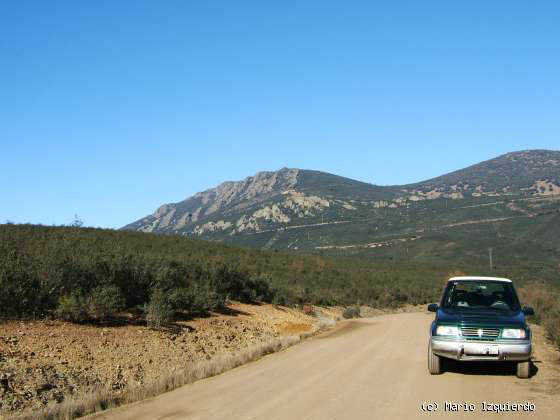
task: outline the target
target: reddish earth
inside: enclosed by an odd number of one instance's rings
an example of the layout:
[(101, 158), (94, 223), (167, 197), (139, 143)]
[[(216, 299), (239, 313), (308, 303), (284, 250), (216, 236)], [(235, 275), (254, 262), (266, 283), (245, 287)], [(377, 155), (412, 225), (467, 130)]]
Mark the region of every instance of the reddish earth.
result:
[[(317, 329), (317, 318), (294, 309), (269, 305), (251, 305), (232, 303), (227, 314), (214, 314), (210, 317), (176, 322), (171, 330), (161, 331), (150, 330), (140, 323), (133, 322), (119, 326), (79, 325), (57, 321), (6, 322), (0, 325), (0, 416), (28, 409), (35, 409), (62, 402), (70, 396), (85, 394), (99, 387), (113, 389), (115, 393), (121, 392), (131, 385), (141, 385), (155, 381), (173, 369), (184, 367), (194, 362), (210, 359), (219, 354), (235, 353), (252, 345), (268, 341), (277, 337), (312, 332)], [(340, 311), (321, 309), (325, 316), (333, 318), (340, 316)]]

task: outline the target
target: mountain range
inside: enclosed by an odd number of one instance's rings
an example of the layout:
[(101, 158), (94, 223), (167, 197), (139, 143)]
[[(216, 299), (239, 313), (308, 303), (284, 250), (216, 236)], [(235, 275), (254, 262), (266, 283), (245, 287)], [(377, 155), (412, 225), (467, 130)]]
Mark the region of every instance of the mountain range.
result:
[[(285, 168), (271, 172), (260, 172), (241, 181), (229, 181), (179, 202), (161, 205), (154, 213), (128, 225), (124, 229), (163, 234), (176, 234), (268, 249), (303, 251), (313, 253), (390, 258), (405, 254), (410, 258), (425, 259), (452, 257), (458, 253), (461, 257), (485, 258), (489, 248), (511, 248), (521, 236), (535, 240), (541, 236), (548, 237), (557, 227), (545, 228), (553, 217), (557, 223), (560, 204), (560, 151), (527, 150), (506, 154), (454, 172), (414, 184), (385, 186), (374, 185), (319, 171)], [(548, 240), (544, 242), (552, 247), (551, 258), (555, 258), (560, 249), (556, 248), (557, 240)]]

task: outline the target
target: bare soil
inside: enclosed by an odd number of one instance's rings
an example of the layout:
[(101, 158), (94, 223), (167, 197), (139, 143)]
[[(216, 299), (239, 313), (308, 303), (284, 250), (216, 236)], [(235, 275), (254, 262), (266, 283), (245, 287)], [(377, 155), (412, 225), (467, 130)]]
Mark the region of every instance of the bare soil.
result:
[[(0, 324), (0, 417), (31, 409), (38, 409), (65, 401), (70, 397), (80, 397), (100, 388), (111, 389), (116, 393), (123, 392), (130, 386), (141, 386), (158, 380), (173, 370), (204, 360), (209, 360), (218, 355), (233, 354), (251, 346), (279, 337), (311, 333), (318, 328), (317, 318), (298, 310), (270, 305), (252, 305), (232, 303), (224, 313), (178, 322), (165, 331), (147, 329), (142, 322), (131, 320), (114, 326), (80, 325), (57, 321), (8, 322)], [(322, 309), (323, 316), (335, 318), (341, 314), (335, 309)]]

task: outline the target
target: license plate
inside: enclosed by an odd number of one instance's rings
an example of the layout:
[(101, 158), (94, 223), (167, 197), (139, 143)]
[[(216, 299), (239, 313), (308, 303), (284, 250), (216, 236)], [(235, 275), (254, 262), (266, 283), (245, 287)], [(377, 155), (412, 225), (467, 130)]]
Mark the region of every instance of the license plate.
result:
[(472, 345), (467, 344), (464, 348), (464, 353), (468, 355), (498, 355), (498, 345), (486, 345), (482, 344)]

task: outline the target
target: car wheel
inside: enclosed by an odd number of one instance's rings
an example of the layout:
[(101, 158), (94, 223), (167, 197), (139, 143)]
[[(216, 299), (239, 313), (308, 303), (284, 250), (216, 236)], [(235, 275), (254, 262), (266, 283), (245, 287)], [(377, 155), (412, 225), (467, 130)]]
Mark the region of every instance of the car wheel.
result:
[(430, 374), (433, 375), (438, 375), (442, 373), (442, 361), (439, 355), (434, 354), (430, 345), (428, 349), (428, 369)]
[(516, 374), (517, 377), (522, 379), (526, 379), (530, 377), (530, 361), (525, 361), (523, 362), (519, 362), (517, 363)]

